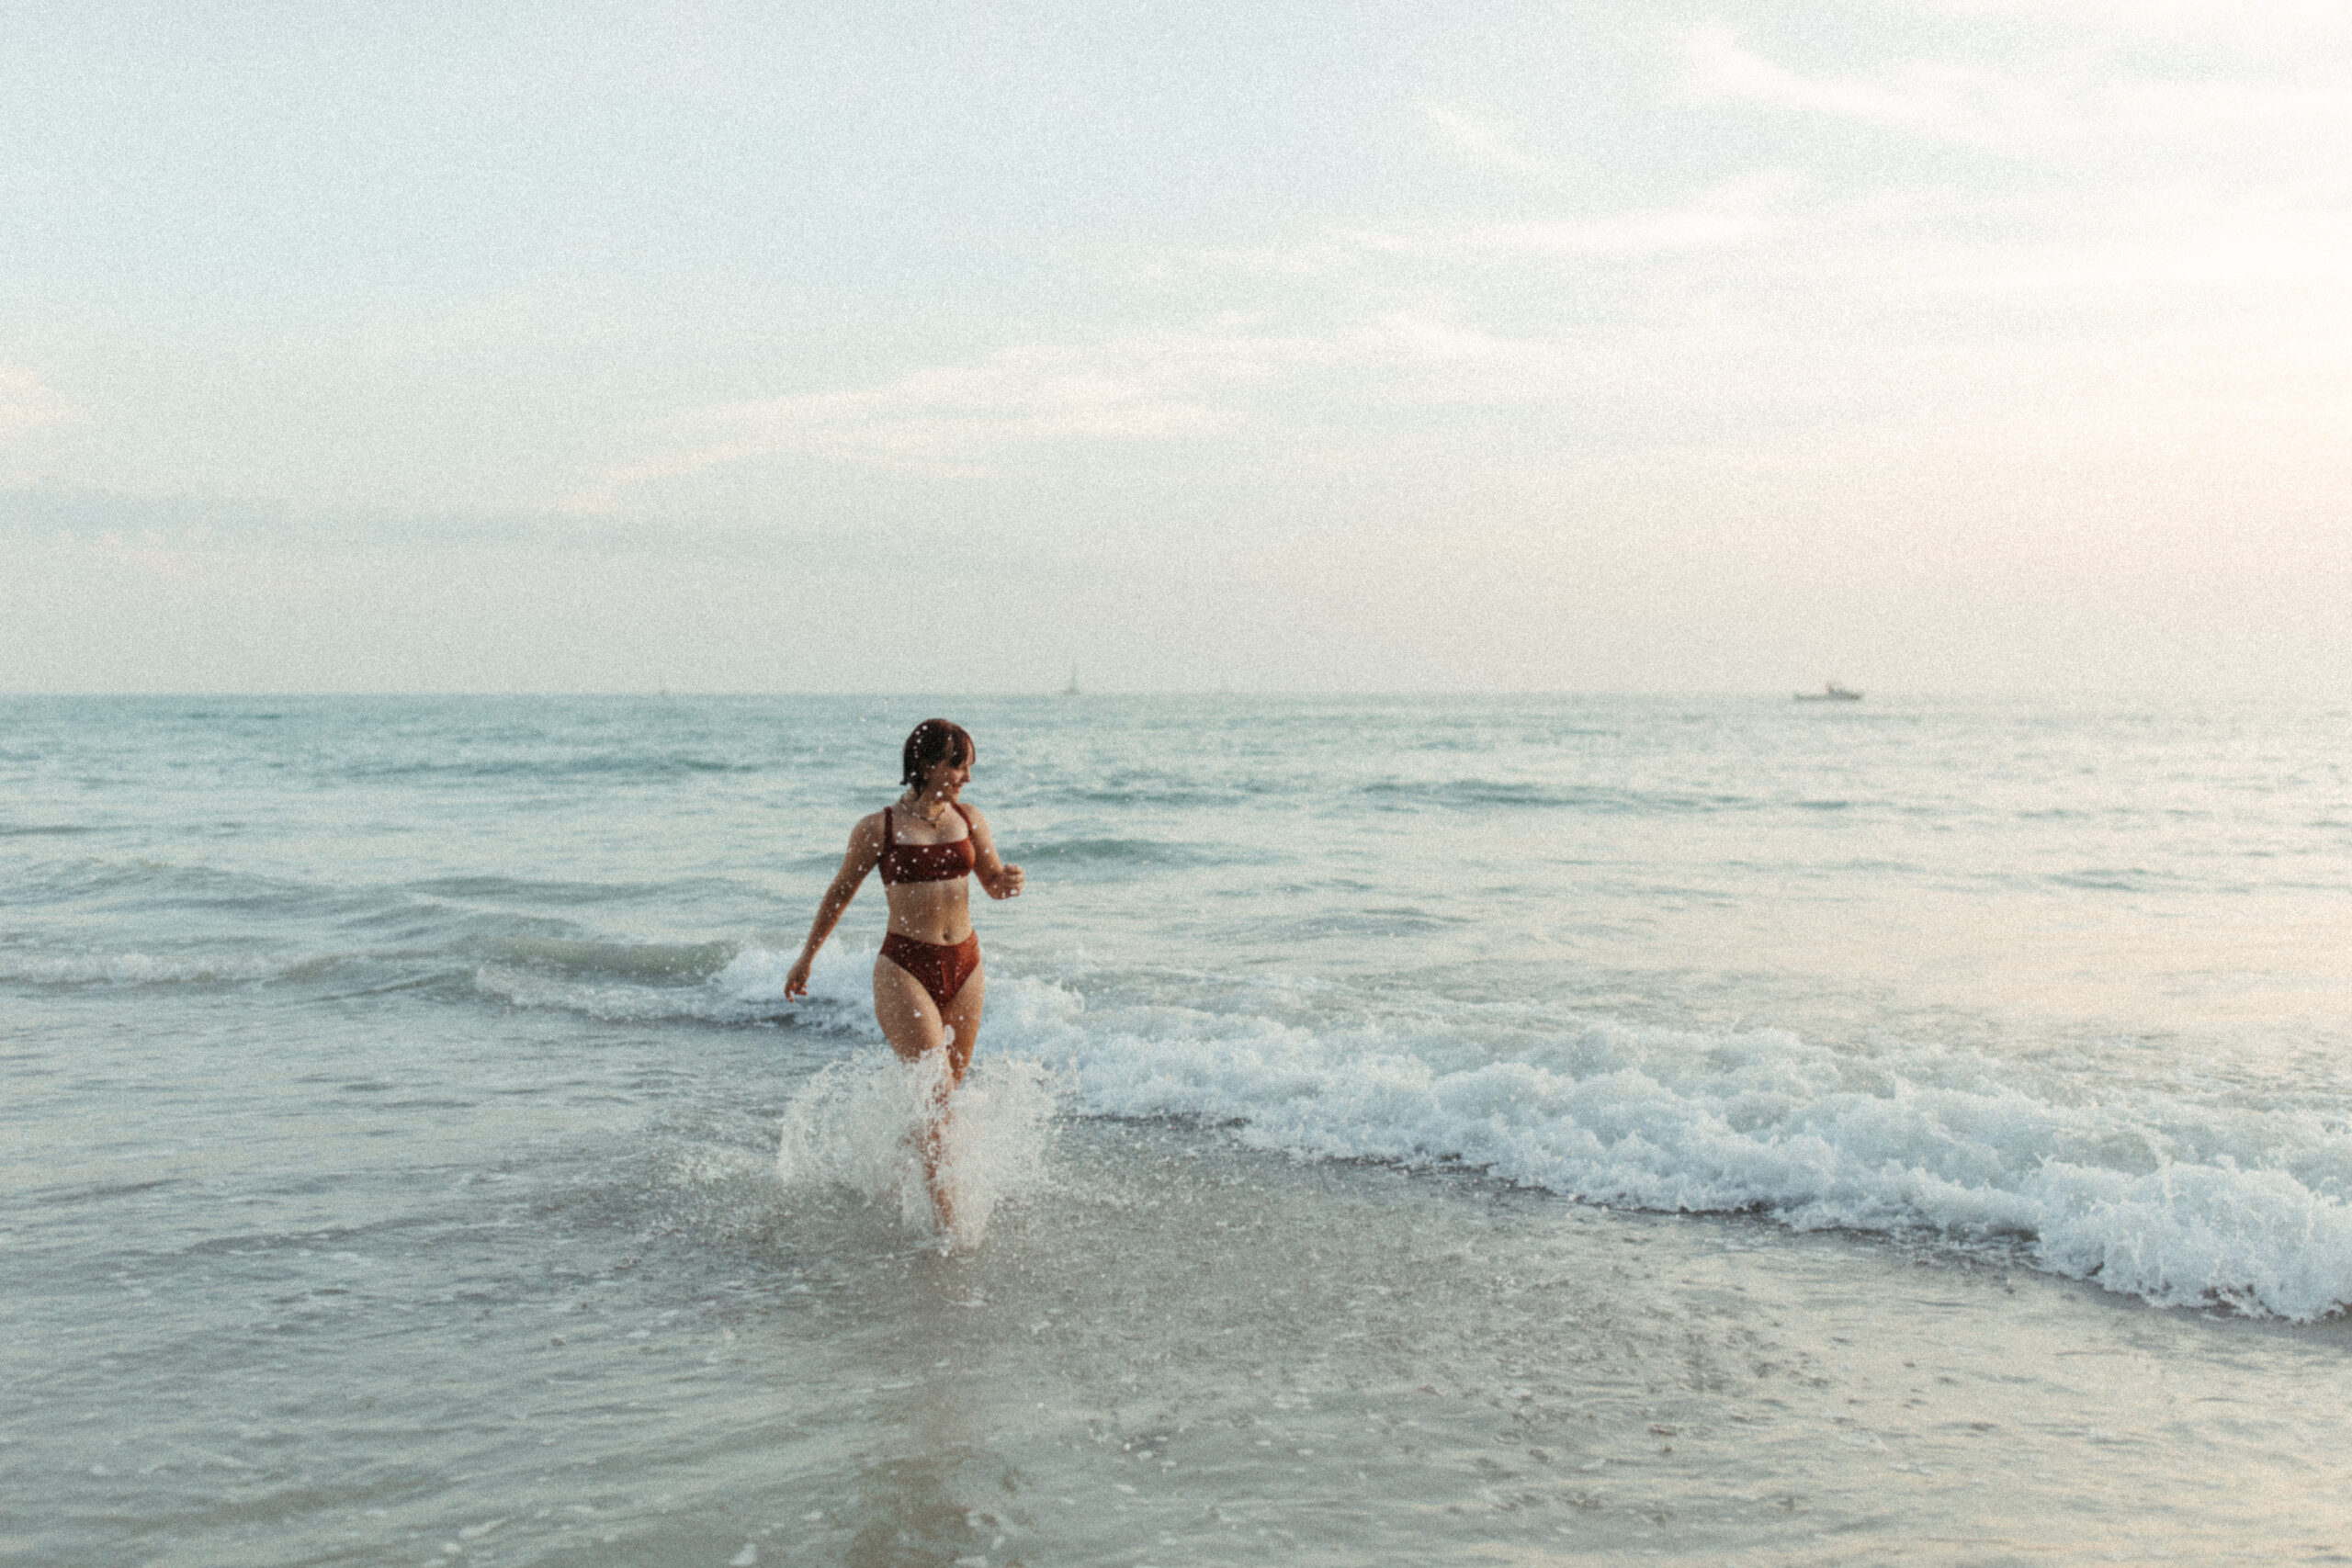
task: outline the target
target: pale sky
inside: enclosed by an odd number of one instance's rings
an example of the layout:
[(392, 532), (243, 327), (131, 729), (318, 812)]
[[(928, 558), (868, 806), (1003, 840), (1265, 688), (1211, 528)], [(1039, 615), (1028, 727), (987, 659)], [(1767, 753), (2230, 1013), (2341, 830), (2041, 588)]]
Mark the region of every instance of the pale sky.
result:
[(1887, 692), (2352, 688), (2352, 5), (2203, 0), (1897, 0), (901, 5), (884, 0), (94, 3), (0, 9), (0, 691), (928, 691), (1114, 690), (1788, 690), (1832, 678)]

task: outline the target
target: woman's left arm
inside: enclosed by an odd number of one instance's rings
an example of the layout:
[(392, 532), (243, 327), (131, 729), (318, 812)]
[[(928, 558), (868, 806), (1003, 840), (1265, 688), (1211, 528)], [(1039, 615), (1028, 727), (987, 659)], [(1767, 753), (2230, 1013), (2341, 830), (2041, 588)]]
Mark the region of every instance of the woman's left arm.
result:
[(1002, 899), (1017, 897), (1024, 886), (1024, 874), (1020, 866), (1002, 861), (998, 852), (987, 818), (977, 807), (970, 807), (970, 812), (976, 860), (975, 875), (991, 898)]

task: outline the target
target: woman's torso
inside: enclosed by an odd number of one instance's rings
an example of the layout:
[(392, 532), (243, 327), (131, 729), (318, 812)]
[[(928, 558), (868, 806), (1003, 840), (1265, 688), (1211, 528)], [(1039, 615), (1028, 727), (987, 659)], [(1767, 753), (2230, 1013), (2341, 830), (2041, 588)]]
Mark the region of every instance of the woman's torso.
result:
[(936, 823), (929, 823), (892, 805), (882, 811), (883, 849), (877, 869), (881, 872), (888, 904), (890, 931), (920, 941), (943, 944), (958, 943), (970, 934), (968, 875), (978, 857), (970, 819), (964, 807), (955, 803)]

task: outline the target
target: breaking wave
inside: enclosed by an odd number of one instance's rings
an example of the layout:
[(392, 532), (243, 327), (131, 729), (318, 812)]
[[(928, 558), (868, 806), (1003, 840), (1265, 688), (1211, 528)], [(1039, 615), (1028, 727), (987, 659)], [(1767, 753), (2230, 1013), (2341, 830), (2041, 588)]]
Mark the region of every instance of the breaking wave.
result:
[[(1266, 978), (1130, 977), (1114, 989), (1155, 1000), (1124, 1003), (1047, 980), (996, 975), (977, 1074), (1049, 1069), (1067, 1076), (1071, 1109), (1092, 1115), (1186, 1117), (1224, 1125), (1244, 1144), (1305, 1157), (1370, 1158), (1413, 1167), (1459, 1166), (1590, 1201), (1654, 1211), (1759, 1213), (1800, 1229), (1844, 1228), (1999, 1249), (2055, 1273), (2167, 1305), (2225, 1305), (2250, 1313), (2308, 1321), (2352, 1305), (2352, 1123), (2345, 1113), (2078, 1080), (2064, 1072), (1933, 1045), (1868, 1054), (1832, 1049), (1772, 1028), (1712, 1035), (1409, 996), (1317, 1003), (1311, 984), (1275, 999)], [(514, 999), (628, 1019), (769, 1020), (874, 1038), (867, 982), (872, 954), (835, 943), (821, 953), (808, 998), (784, 998), (788, 954), (745, 946), (696, 987), (485, 975), (481, 983)], [(883, 1115), (888, 1077), (848, 1076), (812, 1090), (831, 1114)], [(879, 1192), (882, 1177), (866, 1171), (850, 1179)], [(1223, 997), (1209, 1007), (1168, 998)]]

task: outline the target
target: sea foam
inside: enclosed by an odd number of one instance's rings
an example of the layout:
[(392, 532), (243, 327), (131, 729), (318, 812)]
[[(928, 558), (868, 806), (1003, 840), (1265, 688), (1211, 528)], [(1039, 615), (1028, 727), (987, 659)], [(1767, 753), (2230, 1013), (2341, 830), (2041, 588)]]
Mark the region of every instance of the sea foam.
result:
[(209, 956), (93, 952), (53, 953), (20, 952), (0, 953), (0, 982), (65, 986), (97, 985), (132, 986), (181, 984), (219, 985), (248, 983), (277, 978), (294, 966), (288, 963), (254, 954)]
[[(1088, 1115), (1187, 1117), (1225, 1124), (1243, 1144), (1306, 1157), (1371, 1158), (1415, 1167), (1453, 1165), (1600, 1203), (1668, 1212), (1760, 1213), (1800, 1229), (1847, 1228), (1998, 1249), (2051, 1271), (2167, 1305), (2216, 1305), (2303, 1321), (2352, 1304), (2352, 1127), (2342, 1115), (2102, 1082), (1937, 1045), (1865, 1053), (1836, 1050), (1772, 1028), (1714, 1035), (1406, 996), (1359, 1001), (1317, 1022), (1311, 997), (1253, 998), (1213, 976), (1171, 976), (1153, 992), (1222, 997), (1220, 1007), (1124, 1004), (1046, 980), (992, 975), (982, 1051), (957, 1105), (971, 1101), (973, 1137), (1049, 1115), (1048, 1075), (1067, 1079), (1069, 1107)], [(915, 1113), (910, 1078), (879, 1055), (819, 1077), (786, 1117), (786, 1172), (797, 1181), (819, 1173), (894, 1203), (911, 1204), (899, 1149)], [(700, 987), (570, 998), (611, 1016), (775, 1017), (789, 957), (748, 946)], [(808, 996), (787, 1004), (797, 1022), (872, 1038), (867, 954), (833, 946), (820, 957)], [(1017, 1137), (972, 1165), (981, 1193), (1018, 1186)]]
[(990, 1028), (998, 1048), (1067, 1066), (1084, 1110), (1116, 1115), (1180, 1115), (1227, 1123), (1248, 1145), (1300, 1155), (1464, 1166), (1592, 1201), (1663, 1211), (1759, 1213), (1802, 1229), (1842, 1227), (2001, 1247), (2052, 1271), (2166, 1305), (2225, 1304), (2252, 1313), (2309, 1321), (2352, 1303), (2352, 1126), (2305, 1110), (2212, 1103), (2147, 1088), (2110, 1092), (1969, 1052), (1928, 1047), (1868, 1055), (1844, 1054), (1770, 1028), (1718, 1036), (1564, 1019), (1553, 1038), (1477, 1062), (1478, 1009), (1318, 1029), (1250, 1014), (1172, 1007), (1089, 1007), (1061, 987), (1013, 980), (992, 992)]

